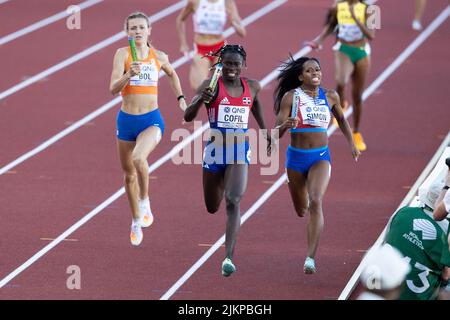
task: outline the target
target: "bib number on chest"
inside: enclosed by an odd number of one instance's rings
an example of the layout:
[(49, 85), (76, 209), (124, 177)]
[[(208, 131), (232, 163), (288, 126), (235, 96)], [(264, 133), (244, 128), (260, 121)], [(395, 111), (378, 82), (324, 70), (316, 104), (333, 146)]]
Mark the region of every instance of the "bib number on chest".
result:
[(305, 124), (316, 127), (327, 128), (330, 120), (330, 114), (327, 105), (318, 105), (318, 106), (306, 103), (305, 104), (301, 104), (300, 109), (303, 122)]
[(221, 128), (247, 129), (248, 125), (248, 121), (250, 108), (246, 107), (233, 106), (225, 105), (219, 105), (218, 109), (218, 113), (217, 126)]
[(133, 86), (157, 86), (158, 76), (158, 72), (155, 64), (153, 61), (150, 63), (141, 63), (141, 72), (137, 75), (134, 76), (130, 78), (130, 85)]

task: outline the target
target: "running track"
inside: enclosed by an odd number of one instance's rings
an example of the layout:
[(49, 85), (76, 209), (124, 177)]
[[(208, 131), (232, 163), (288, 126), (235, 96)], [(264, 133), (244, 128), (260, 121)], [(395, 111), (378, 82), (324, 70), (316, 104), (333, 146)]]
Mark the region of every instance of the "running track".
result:
[[(448, 109), (445, 92), (450, 67), (448, 63), (450, 23), (448, 19), (366, 100), (362, 128), (369, 148), (356, 164), (352, 161), (345, 139), (338, 131), (330, 139), (333, 164), (331, 181), (324, 200), (325, 226), (317, 258), (318, 275), (306, 276), (300, 271), (306, 252), (306, 219), (296, 218), (285, 184), (269, 198), (241, 228), (235, 255), (238, 272), (230, 278), (223, 278), (219, 271), (225, 248), (220, 248), (169, 298), (177, 299), (336, 299), (358, 265), (365, 251), (373, 244), (389, 218), (432, 156), (449, 129)], [(197, 165), (176, 166), (170, 160), (151, 173), (150, 188), (155, 224), (144, 232), (144, 240), (140, 248), (132, 248), (128, 240), (130, 217), (126, 196), (121, 196), (62, 242), (0, 288), (0, 299), (160, 299), (179, 278), (223, 235), (225, 222), (224, 205), (214, 217), (205, 211), (201, 186), (201, 167)], [(122, 179), (115, 148), (115, 124), (116, 106), (26, 161), (0, 176), (1, 240), (0, 281), (57, 237), (121, 188)], [(118, 46), (127, 45), (124, 39), (105, 48), (0, 101), (2, 116), (0, 120), (0, 167), (4, 166), (111, 100), (108, 88), (113, 55)], [(100, 41), (120, 31), (125, 15), (137, 9), (153, 14), (176, 2), (158, 1), (127, 1), (109, 0), (82, 11), (82, 30), (67, 31), (63, 19), (1, 46), (3, 76), (0, 85), (1, 92)], [(320, 31), (328, 1), (296, 1), (290, 0), (248, 26), (248, 36), (243, 40), (233, 35), (228, 42), (242, 42), (248, 53), (248, 68), (244, 74), (257, 79), (265, 78), (289, 52), (296, 53), (304, 40), (311, 39)], [(382, 27), (372, 45), (373, 65), (368, 83), (372, 82), (419, 35), (410, 29), (411, 4), (408, 0), (391, 1), (381, 0)], [(22, 16), (25, 0), (12, 0), (0, 5), (1, 37), (65, 9), (69, 1), (43, 1), (40, 8)], [(178, 142), (170, 142), (170, 133), (181, 126), (181, 117), (166, 79), (162, 79), (159, 99), (166, 126), (165, 138), (148, 160), (150, 164), (164, 155)], [(180, 57), (174, 25), (175, 13), (154, 23), (152, 37), (154, 45), (168, 53), (173, 62)], [(242, 214), (283, 174), (284, 153), (280, 157), (281, 168), (276, 176), (260, 176), (258, 166), (251, 167), (248, 188), (241, 205)], [(326, 87), (333, 87), (332, 40), (328, 39), (323, 50), (315, 54), (321, 59)], [(265, 107), (266, 120), (270, 126), (274, 123), (271, 96), (275, 85), (272, 81), (263, 89), (260, 98)], [(66, 267), (77, 264), (81, 269), (81, 290), (68, 290)], [(428, 3), (424, 21), (427, 26), (448, 5), (447, 1), (437, 0)], [(246, 17), (271, 1), (238, 1), (241, 16)], [(177, 69), (187, 94), (188, 63)], [(288, 142), (286, 137), (279, 146), (284, 151)], [(14, 22), (5, 18), (15, 14)], [(192, 131), (192, 123), (183, 126)]]

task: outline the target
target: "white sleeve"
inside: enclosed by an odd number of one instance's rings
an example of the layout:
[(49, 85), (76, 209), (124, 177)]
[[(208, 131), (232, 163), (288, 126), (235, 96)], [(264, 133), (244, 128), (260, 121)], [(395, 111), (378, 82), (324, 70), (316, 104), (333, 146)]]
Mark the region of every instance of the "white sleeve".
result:
[(450, 214), (450, 188), (446, 193), (443, 200), (445, 208), (448, 214), (449, 212)]

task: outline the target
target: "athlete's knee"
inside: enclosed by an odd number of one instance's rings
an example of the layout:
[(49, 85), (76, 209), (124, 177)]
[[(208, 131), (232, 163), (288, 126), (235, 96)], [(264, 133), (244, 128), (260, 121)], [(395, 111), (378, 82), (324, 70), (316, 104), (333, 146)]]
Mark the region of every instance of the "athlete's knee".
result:
[(298, 216), (300, 217), (304, 217), (308, 211), (308, 208), (304, 206), (295, 206), (295, 210)]
[(242, 196), (243, 195), (232, 192), (226, 192), (225, 194), (225, 198), (227, 209), (227, 211), (233, 211), (239, 207)]
[(133, 155), (133, 156), (132, 160), (135, 167), (136, 168), (138, 169), (143, 167), (146, 166), (147, 166), (147, 162), (146, 158), (143, 157), (139, 155)]
[(353, 104), (356, 105), (360, 105), (362, 102), (362, 96), (361, 92), (353, 92), (352, 96), (353, 100)]
[(312, 194), (314, 195), (310, 195), (309, 202), (310, 213), (313, 214), (319, 213), (322, 212), (322, 202), (323, 196), (318, 194)]
[(219, 209), (220, 205), (220, 203), (216, 204), (206, 203), (206, 206), (208, 213), (212, 214), (216, 213)]
[(135, 183), (137, 180), (137, 176), (136, 172), (126, 172), (124, 175), (124, 180), (125, 184), (129, 185)]

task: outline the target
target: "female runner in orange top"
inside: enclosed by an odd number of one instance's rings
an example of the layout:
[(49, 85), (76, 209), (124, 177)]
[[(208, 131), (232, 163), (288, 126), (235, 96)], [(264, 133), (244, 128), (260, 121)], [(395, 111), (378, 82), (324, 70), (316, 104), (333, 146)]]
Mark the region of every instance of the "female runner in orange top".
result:
[(123, 101), (117, 117), (117, 142), (119, 157), (124, 174), (125, 188), (132, 213), (132, 221), (130, 239), (132, 244), (136, 246), (141, 243), (143, 236), (141, 228), (150, 226), (153, 220), (148, 193), (148, 167), (147, 158), (160, 141), (164, 132), (164, 123), (159, 110), (158, 101), (158, 81), (160, 68), (166, 73), (173, 91), (178, 100), (179, 107), (184, 111), (187, 106), (182, 91), (179, 79), (164, 52), (155, 49), (148, 41), (151, 29), (148, 18), (144, 13), (136, 12), (127, 17), (125, 23), (125, 30), (129, 36), (135, 38), (137, 57), (137, 61), (132, 61), (130, 47), (124, 47), (117, 50), (114, 59), (110, 85), (111, 94), (121, 93)]

